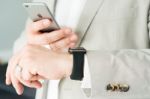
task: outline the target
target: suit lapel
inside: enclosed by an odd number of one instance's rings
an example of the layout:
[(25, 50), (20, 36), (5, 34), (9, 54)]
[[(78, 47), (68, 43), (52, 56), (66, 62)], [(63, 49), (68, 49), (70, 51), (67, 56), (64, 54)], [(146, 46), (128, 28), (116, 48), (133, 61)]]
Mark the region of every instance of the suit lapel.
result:
[[(77, 26), (76, 33), (78, 33), (79, 37), (80, 38), (78, 42), (78, 46), (80, 46), (80, 42), (81, 43), (83, 38), (91, 24), (93, 20), (94, 19), (97, 12), (101, 6), (104, 0), (87, 0), (86, 4), (81, 15), (81, 16), (79, 20), (79, 22)], [(39, 92), (40, 90), (40, 95), (43, 95), (41, 96), (37, 95), (36, 98), (38, 99), (42, 97), (42, 99), (46, 99), (48, 90), (47, 87), (48, 89), (48, 81), (45, 81), (43, 88), (40, 89)], [(54, 15), (55, 13), (55, 8), (57, 0), (42, 0), (44, 1), (40, 0), (36, 0), (36, 1), (40, 1), (41, 3), (41, 1), (47, 3), (49, 8)]]
[(79, 22), (76, 29), (76, 33), (78, 34), (79, 38), (77, 45), (78, 46), (80, 46), (84, 37), (85, 36), (88, 29), (93, 21), (93, 20), (95, 17), (97, 13), (101, 7), (103, 3), (104, 0), (87, 0), (87, 1), (84, 8), (79, 20)]

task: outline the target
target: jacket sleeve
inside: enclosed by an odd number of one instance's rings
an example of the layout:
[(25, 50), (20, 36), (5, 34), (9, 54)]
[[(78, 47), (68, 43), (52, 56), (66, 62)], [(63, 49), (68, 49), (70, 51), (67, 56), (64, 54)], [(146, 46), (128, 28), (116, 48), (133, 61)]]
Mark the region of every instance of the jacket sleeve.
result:
[[(145, 49), (137, 50), (128, 49), (126, 50), (106, 51), (88, 51), (87, 55), (88, 59), (90, 73), (91, 79), (91, 97), (94, 96), (103, 97), (107, 96), (107, 97), (111, 96), (110, 97), (120, 98), (122, 97), (131, 98), (140, 97), (141, 99), (147, 97), (145, 98), (150, 98), (150, 55), (150, 51), (149, 49)], [(109, 92), (106, 90), (106, 86), (111, 83), (120, 83), (127, 84), (131, 87), (130, 88), (128, 92)]]
[[(85, 96), (96, 97), (96, 99), (106, 97), (116, 99), (120, 99), (124, 98), (131, 99), (137, 99), (135, 98), (142, 99), (146, 99), (150, 98), (150, 49), (123, 49), (119, 50), (111, 50), (103, 51), (105, 50), (93, 51), (89, 51), (87, 52), (88, 62), (88, 66), (90, 71), (91, 87), (92, 88), (83, 88), (84, 92), (87, 95)], [(112, 83), (116, 83), (125, 84), (129, 85), (130, 87), (129, 91), (125, 92), (108, 92), (106, 89), (107, 85)], [(148, 32), (150, 29), (150, 16), (148, 19)], [(150, 34), (149, 37), (150, 39)]]

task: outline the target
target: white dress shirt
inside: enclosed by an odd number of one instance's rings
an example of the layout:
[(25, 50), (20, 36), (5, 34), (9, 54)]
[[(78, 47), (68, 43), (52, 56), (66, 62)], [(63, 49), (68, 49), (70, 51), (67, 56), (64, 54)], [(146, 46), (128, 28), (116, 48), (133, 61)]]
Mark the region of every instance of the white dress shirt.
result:
[[(57, 0), (56, 12), (55, 17), (58, 24), (63, 27), (67, 27), (72, 28), (72, 29), (74, 32), (77, 26), (78, 21), (83, 10), (84, 6), (86, 2), (86, 0)], [(61, 80), (51, 80), (49, 83), (48, 90), (47, 99), (58, 99), (58, 95), (59, 95), (58, 91), (59, 87), (59, 81)], [(85, 61), (84, 76), (82, 83), (81, 88), (91, 88), (90, 77), (89, 70), (88, 66), (87, 57), (85, 57)]]

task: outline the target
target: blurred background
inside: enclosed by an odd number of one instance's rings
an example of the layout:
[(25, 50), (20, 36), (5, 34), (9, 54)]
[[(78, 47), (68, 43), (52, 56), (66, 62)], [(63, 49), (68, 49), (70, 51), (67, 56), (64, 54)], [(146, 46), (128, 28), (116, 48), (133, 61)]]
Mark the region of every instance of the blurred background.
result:
[(27, 19), (27, 15), (25, 11), (22, 6), (23, 0), (2, 0), (0, 4), (0, 57), (4, 60), (6, 61), (10, 55), (12, 51), (12, 49), (13, 43), (20, 34), (21, 32), (24, 28), (25, 20)]
[(5, 83), (5, 74), (7, 66), (7, 62), (10, 57), (11, 57), (12, 53), (13, 45), (14, 41), (18, 38), (24, 28), (26, 19), (27, 19), (27, 15), (25, 11), (22, 6), (23, 0), (1, 0), (0, 5), (0, 99), (34, 99), (35, 91), (36, 90), (30, 89), (26, 87), (25, 90), (24, 94), (22, 96), (18, 96), (15, 91), (13, 87), (11, 86), (6, 86)]

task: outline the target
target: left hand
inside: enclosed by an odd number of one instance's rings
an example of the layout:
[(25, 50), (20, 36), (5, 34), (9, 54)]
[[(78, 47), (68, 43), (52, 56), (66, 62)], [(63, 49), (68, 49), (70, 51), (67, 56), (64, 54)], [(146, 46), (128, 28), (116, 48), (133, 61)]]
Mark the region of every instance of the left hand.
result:
[(38, 75), (46, 79), (47, 79), (51, 80), (62, 79), (63, 77), (70, 76), (72, 68), (73, 61), (72, 57), (73, 56), (66, 52), (55, 52), (48, 49), (44, 47), (36, 45), (27, 45), (26, 48), (23, 53), (24, 53), (20, 60), (18, 65), (22, 67), (22, 75), (21, 75), (25, 80), (29, 80), (32, 79), (33, 75)]
[[(18, 79), (15, 75), (17, 75), (16, 71), (17, 71), (16, 67), (17, 65), (24, 53), (22, 53), (26, 50), (23, 50), (24, 48), (13, 55), (13, 57), (9, 60), (8, 65), (8, 67), (6, 73), (6, 85), (8, 85), (12, 84), (14, 88), (15, 88), (18, 95), (21, 95), (22, 94), (24, 89), (23, 85), (33, 88), (40, 88), (42, 86), (40, 82), (36, 80), (37, 81), (34, 81), (30, 82), (32, 81), (23, 80), (22, 78)], [(11, 83), (7, 83), (9, 79), (11, 79)]]
[[(10, 67), (14, 67), (14, 69), (17, 64), (22, 67), (22, 72), (19, 74), (14, 71), (12, 72), (16, 74), (15, 77), (13, 75), (15, 74), (11, 74), (11, 79), (14, 79), (13, 82), (14, 80), (13, 84), (18, 93), (22, 94), (21, 93), (18, 88), (20, 88), (18, 82), (15, 82), (15, 79), (19, 79), (20, 82), (29, 87), (39, 88), (42, 85), (37, 81), (41, 78), (46, 79), (52, 79), (52, 80), (56, 79), (60, 79), (71, 74), (72, 70), (72, 55), (69, 54), (64, 52), (55, 52), (48, 49), (44, 47), (37, 45), (26, 45), (20, 53), (15, 55), (12, 59), (9, 65), (14, 65)], [(7, 73), (6, 76), (7, 78)]]

